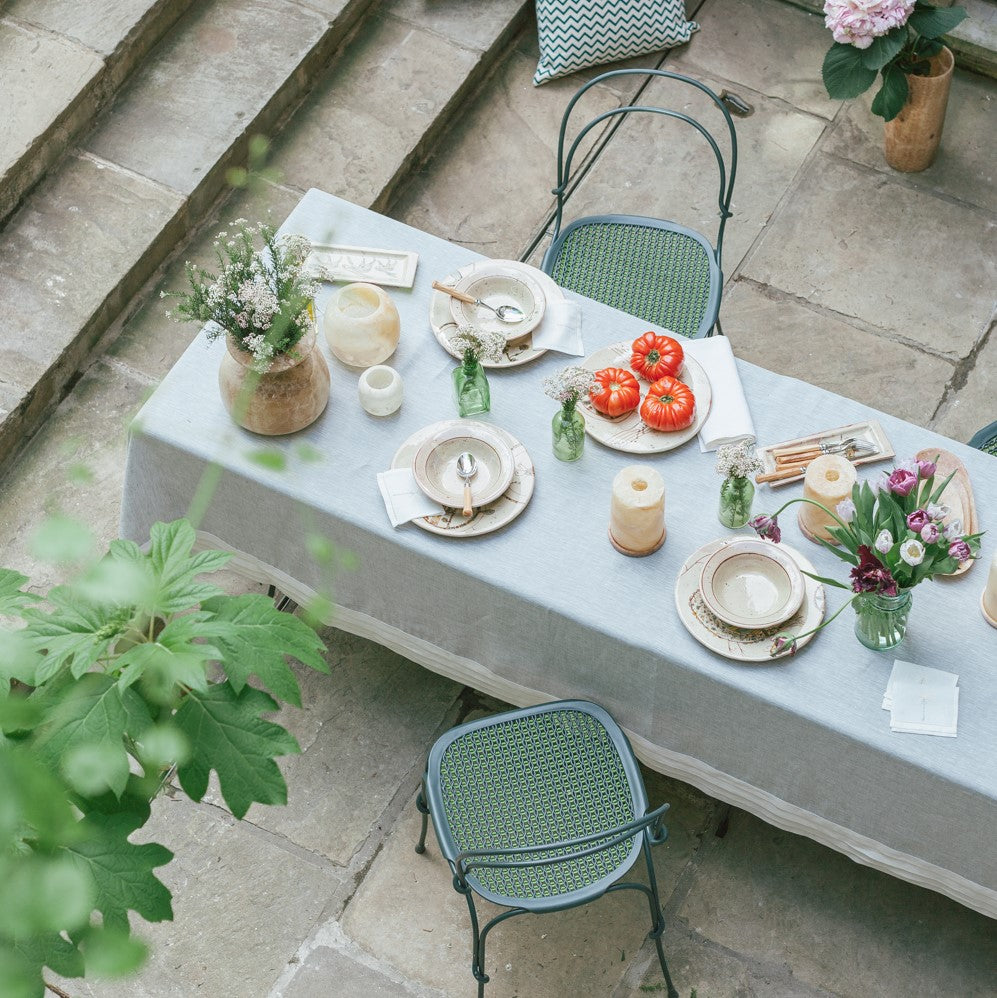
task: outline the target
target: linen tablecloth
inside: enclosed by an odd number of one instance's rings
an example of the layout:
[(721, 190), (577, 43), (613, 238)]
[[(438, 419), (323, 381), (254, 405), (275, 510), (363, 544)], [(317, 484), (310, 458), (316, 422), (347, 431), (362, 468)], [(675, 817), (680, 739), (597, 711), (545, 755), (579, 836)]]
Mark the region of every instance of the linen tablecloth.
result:
[[(588, 439), (582, 461), (564, 465), (552, 455), (550, 421), (558, 405), (542, 394), (541, 379), (571, 360), (551, 353), (524, 367), (489, 371), (492, 411), (480, 418), (505, 428), (526, 445), (536, 468), (536, 490), (523, 515), (496, 533), (464, 541), (436, 536), (411, 524), (394, 530), (388, 520), (376, 480), (407, 436), (427, 424), (456, 416), (449, 375), (456, 362), (435, 341), (428, 320), (431, 281), (479, 257), (472, 252), (313, 189), (304, 197), (282, 228), (323, 242), (418, 251), (415, 286), (390, 290), (403, 320), (400, 345), (389, 362), (405, 378), (405, 402), (392, 417), (371, 417), (357, 404), (357, 372), (330, 358), (332, 385), (329, 408), (312, 427), (290, 437), (265, 440), (234, 427), (222, 405), (215, 380), (223, 345), (198, 336), (143, 408), (130, 435), (121, 535), (143, 543), (153, 522), (184, 516), (209, 463), (221, 466), (220, 480), (199, 526), (202, 539), (238, 553), (233, 565), (303, 601), (322, 585), (321, 570), (309, 555), (308, 535), (316, 532), (357, 557), (357, 569), (336, 573), (332, 624), (374, 638), (424, 666), (520, 705), (565, 696), (599, 701), (625, 726), (644, 762), (786, 829), (810, 836), (857, 859), (997, 917), (997, 730), (997, 632), (984, 621), (978, 606), (994, 544), (997, 461), (968, 447), (817, 387), (738, 361), (760, 445), (867, 419), (879, 419), (899, 458), (936, 446), (955, 452), (969, 467), (985, 535), (980, 564), (961, 577), (917, 586), (906, 640), (897, 655), (869, 652), (854, 638), (850, 609), (794, 657), (753, 665), (730, 661), (703, 648), (680, 624), (674, 602), (675, 577), (687, 556), (712, 539), (734, 535), (717, 521), (719, 486), (714, 455), (701, 453), (695, 441), (649, 459), (614, 451)], [(961, 693), (957, 739), (891, 733), (881, 701), (894, 657), (959, 673)], [(647, 459), (665, 479), (667, 542), (655, 555), (637, 559), (620, 556), (607, 540), (611, 482), (621, 467)], [(582, 305), (586, 351), (647, 331), (647, 323), (572, 294)], [(799, 534), (793, 507), (783, 516), (784, 542), (801, 550), (823, 574), (845, 579), (846, 566)], [(803, 489), (799, 484), (773, 490), (760, 486), (754, 510), (768, 512)], [(285, 471), (270, 471), (251, 458), (261, 448), (276, 448), (287, 458)], [(840, 589), (827, 591), (829, 614), (847, 597)], [(320, 314), (332, 287), (326, 284), (317, 302)], [(876, 474), (885, 464), (860, 468), (860, 476)]]

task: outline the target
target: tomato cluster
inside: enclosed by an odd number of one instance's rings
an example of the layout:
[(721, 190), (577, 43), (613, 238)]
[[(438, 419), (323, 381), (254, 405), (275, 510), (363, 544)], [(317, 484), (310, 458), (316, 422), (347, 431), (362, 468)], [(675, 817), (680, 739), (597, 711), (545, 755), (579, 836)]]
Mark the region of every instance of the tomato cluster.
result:
[(654, 430), (673, 431), (691, 426), (695, 415), (695, 396), (690, 387), (678, 379), (677, 375), (684, 362), (684, 352), (680, 343), (671, 337), (649, 331), (633, 342), (630, 365), (633, 370), (652, 383), (643, 401), (638, 380), (630, 371), (613, 367), (596, 371), (589, 398), (597, 410), (611, 417), (618, 416), (638, 408), (641, 419)]

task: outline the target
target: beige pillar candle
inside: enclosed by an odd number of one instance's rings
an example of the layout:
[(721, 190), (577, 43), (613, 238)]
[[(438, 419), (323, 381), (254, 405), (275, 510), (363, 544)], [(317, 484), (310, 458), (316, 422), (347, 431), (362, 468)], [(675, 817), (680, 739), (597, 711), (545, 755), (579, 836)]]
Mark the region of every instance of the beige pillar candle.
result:
[(990, 566), (988, 580), (981, 599), (981, 604), (985, 615), (989, 622), (997, 626), (997, 554), (996, 552)]
[[(804, 497), (819, 503), (832, 513), (836, 512), (835, 507), (843, 500), (850, 497), (857, 478), (854, 466), (846, 459), (837, 455), (823, 455), (809, 462), (804, 479)], [(801, 530), (810, 540), (821, 539), (835, 543), (826, 528), (831, 525), (837, 525), (835, 518), (816, 506), (806, 503), (800, 503), (798, 517)]]
[(647, 555), (659, 549), (664, 541), (666, 532), (664, 519), (665, 487), (662, 477), (654, 468), (646, 465), (632, 465), (621, 470), (614, 479), (612, 487), (611, 514), (609, 532), (610, 539), (616, 549), (625, 554), (635, 556)]

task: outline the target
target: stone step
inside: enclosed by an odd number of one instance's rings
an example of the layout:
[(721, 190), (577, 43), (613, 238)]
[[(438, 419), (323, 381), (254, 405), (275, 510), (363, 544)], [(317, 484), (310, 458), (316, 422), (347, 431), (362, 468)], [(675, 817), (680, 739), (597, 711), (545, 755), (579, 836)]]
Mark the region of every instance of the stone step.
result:
[[(37, 184), (0, 233), (0, 465), (10, 460), (92, 360), (108, 329), (169, 254), (185, 242), (225, 185), (226, 170), (245, 163), (250, 136), (271, 133), (327, 68), (373, 0), (212, 0), (193, 5), (146, 57), (112, 104), (46, 177)], [(18, 7), (17, 2), (4, 8), (5, 18)]]
[(101, 108), (107, 105), (135, 69), (189, 6), (192, 0), (109, 0), (100, 4), (80, 3), (76, 0), (9, 0), (0, 13), (0, 91), (4, 96), (4, 120), (0, 128), (0, 227), (26, 194), (90, 125)]

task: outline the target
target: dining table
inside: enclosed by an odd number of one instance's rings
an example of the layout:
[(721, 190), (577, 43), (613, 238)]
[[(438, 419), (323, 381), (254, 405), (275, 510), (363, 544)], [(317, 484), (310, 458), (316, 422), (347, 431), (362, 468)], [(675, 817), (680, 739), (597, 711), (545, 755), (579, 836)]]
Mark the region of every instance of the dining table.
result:
[[(812, 384), (736, 358), (736, 369), (760, 447), (830, 428), (875, 421), (900, 461), (931, 447), (953, 453), (968, 470), (983, 538), (979, 562), (957, 577), (932, 579), (915, 588), (906, 638), (893, 652), (870, 651), (856, 639), (850, 607), (793, 654), (747, 661), (726, 654), (694, 629), (675, 594), (689, 561), (708, 544), (753, 534), (721, 525), (716, 454), (702, 449), (696, 436), (660, 452), (635, 454), (589, 438), (580, 461), (563, 462), (552, 453), (551, 422), (560, 405), (543, 392), (544, 378), (582, 359), (556, 350), (538, 351), (525, 362), (488, 369), (491, 410), (473, 417), (516, 442), (519, 475), (526, 480), (514, 511), (474, 532), (454, 532), (414, 522), (391, 526), (377, 476), (400, 462), (426, 428), (457, 417), (451, 374), (459, 362), (441, 345), (430, 321), (434, 283), (486, 258), (467, 248), (313, 188), (304, 195), (280, 228), (326, 246), (368, 247), (417, 260), (414, 275), (386, 287), (401, 317), (398, 347), (386, 362), (403, 378), (404, 402), (389, 416), (370, 415), (358, 402), (359, 371), (334, 358), (321, 335), (322, 311), (339, 284), (322, 281), (315, 300), (320, 343), (332, 375), (329, 406), (310, 427), (283, 437), (260, 437), (236, 426), (223, 404), (216, 379), (225, 342), (202, 329), (142, 407), (130, 429), (120, 525), (121, 536), (147, 544), (152, 523), (193, 516), (199, 545), (232, 552), (229, 568), (305, 604), (323, 606), (326, 624), (373, 640), (421, 666), (519, 707), (567, 697), (597, 701), (620, 722), (645, 766), (869, 865), (997, 918), (997, 632), (980, 611), (997, 521), (997, 460), (952, 439)], [(892, 731), (881, 700), (895, 659), (959, 674), (958, 730), (955, 738)], [(664, 480), (666, 539), (644, 558), (622, 554), (608, 538), (613, 480), (635, 461), (652, 466)], [(628, 342), (656, 327), (604, 304), (564, 291), (578, 305), (585, 353)], [(782, 545), (804, 556), (818, 575), (847, 581), (847, 565), (799, 532), (795, 505), (781, 515)], [(801, 482), (758, 487), (753, 510), (768, 513), (804, 490)], [(849, 592), (819, 584), (812, 597), (829, 618), (848, 598)], [(893, 467), (885, 461), (858, 466), (860, 480)]]

